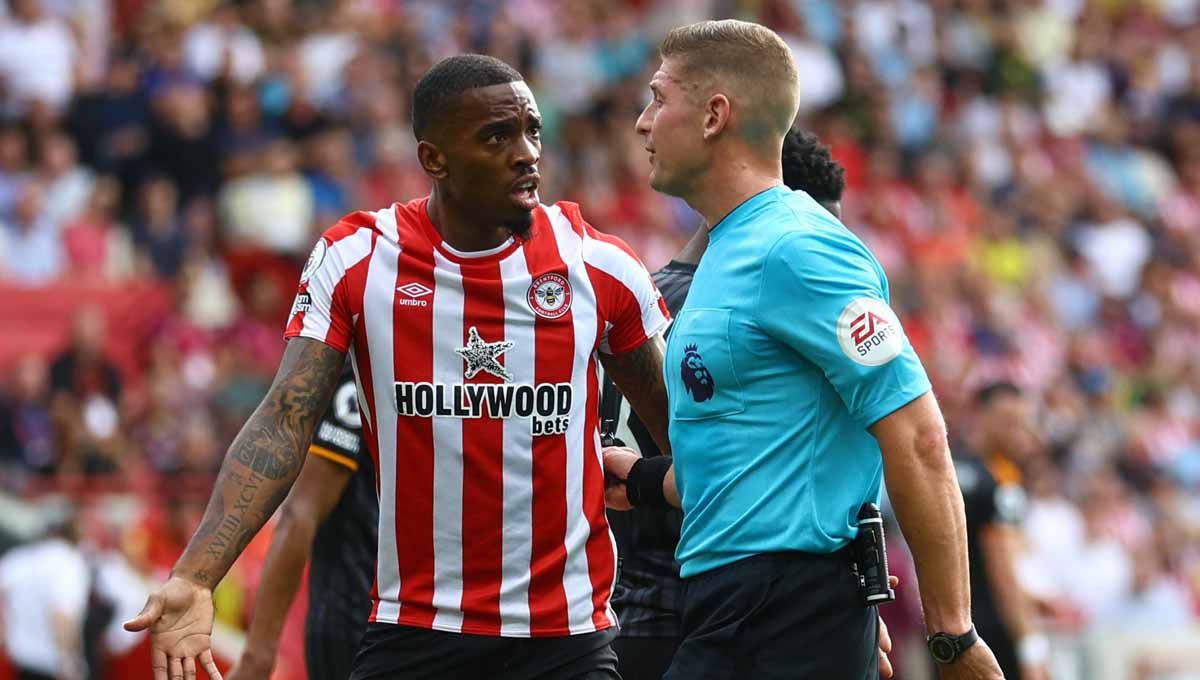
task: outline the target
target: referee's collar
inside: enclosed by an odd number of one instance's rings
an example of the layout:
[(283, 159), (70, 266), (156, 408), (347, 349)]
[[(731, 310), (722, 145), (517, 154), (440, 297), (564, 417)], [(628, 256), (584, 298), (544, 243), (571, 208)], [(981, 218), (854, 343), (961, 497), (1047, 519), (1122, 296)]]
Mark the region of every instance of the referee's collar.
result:
[(757, 207), (768, 202), (781, 193), (790, 191), (785, 185), (779, 184), (768, 188), (750, 197), (745, 200), (709, 229), (709, 239), (710, 243), (731, 230), (725, 226), (733, 222), (737, 221), (740, 216), (752, 211)]

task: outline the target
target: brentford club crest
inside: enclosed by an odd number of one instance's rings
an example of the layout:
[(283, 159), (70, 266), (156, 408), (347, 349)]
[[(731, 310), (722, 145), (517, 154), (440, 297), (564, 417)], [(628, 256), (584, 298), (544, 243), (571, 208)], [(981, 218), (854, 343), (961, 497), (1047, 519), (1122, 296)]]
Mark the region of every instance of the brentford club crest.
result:
[(570, 285), (566, 277), (556, 273), (547, 273), (536, 278), (529, 287), (527, 298), (530, 308), (539, 316), (549, 319), (557, 319), (566, 314), (570, 309), (572, 296)]

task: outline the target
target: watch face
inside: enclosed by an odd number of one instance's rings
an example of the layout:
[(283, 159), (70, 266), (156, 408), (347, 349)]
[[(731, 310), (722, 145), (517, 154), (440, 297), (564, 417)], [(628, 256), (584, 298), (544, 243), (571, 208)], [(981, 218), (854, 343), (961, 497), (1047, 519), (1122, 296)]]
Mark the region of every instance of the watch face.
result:
[(957, 650), (954, 642), (946, 637), (940, 636), (935, 636), (929, 640), (928, 645), (932, 656), (936, 662), (945, 664), (951, 662), (955, 659)]

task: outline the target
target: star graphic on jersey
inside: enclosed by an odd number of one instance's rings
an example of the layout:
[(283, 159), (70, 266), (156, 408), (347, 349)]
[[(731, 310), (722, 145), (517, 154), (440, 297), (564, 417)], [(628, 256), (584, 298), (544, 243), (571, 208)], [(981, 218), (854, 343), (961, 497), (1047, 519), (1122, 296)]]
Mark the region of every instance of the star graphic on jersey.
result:
[(483, 341), (478, 332), (476, 327), (472, 326), (469, 330), (469, 338), (465, 347), (457, 348), (453, 351), (462, 357), (467, 364), (465, 378), (471, 379), (481, 371), (486, 372), (503, 379), (507, 382), (511, 382), (513, 378), (512, 374), (501, 364), (497, 360), (500, 355), (512, 347), (514, 343), (510, 341), (503, 341), (488, 343)]

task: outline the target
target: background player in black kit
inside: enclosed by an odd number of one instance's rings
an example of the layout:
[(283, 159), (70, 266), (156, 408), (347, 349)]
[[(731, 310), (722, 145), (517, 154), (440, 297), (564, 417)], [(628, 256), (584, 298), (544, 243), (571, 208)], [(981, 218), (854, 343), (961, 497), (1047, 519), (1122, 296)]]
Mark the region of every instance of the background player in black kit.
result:
[[(680, 642), (680, 577), (674, 553), (679, 540), (682, 513), (679, 509), (658, 509), (640, 506), (626, 512), (608, 512), (609, 521), (616, 537), (621, 564), (612, 601), (621, 625), (620, 635), (614, 644), (623, 680), (659, 680), (667, 670)], [(805, 191), (840, 220), (840, 201), (845, 186), (844, 169), (832, 159), (828, 148), (812, 133), (793, 128), (784, 139), (782, 154), (783, 179), (788, 188)], [(652, 276), (672, 315), (676, 315), (685, 302), (695, 271), (708, 242), (708, 229), (701, 226), (674, 259)], [(630, 410), (613, 384), (606, 379), (602, 395), (601, 418), (617, 421), (616, 436), (627, 445), (638, 448), (644, 458), (662, 455), (644, 426)], [(879, 644), (883, 653), (890, 651), (890, 641), (884, 631)], [(880, 668), (889, 677), (891, 670), (885, 656), (881, 654)]]
[(968, 430), (961, 437), (961, 444), (953, 447), (954, 464), (964, 499), (970, 568), (972, 616), (979, 634), (987, 640), (1008, 680), (1048, 680), (1047, 659), (1050, 649), (1046, 637), (1038, 631), (1030, 600), (1017, 581), (1015, 563), (1019, 550), (1018, 526), (1026, 510), (1026, 497), (1020, 482), (1019, 461), (1031, 454), (1039, 441), (1030, 419), (1029, 405), (1018, 387), (1011, 383), (1001, 382), (985, 386), (976, 393), (974, 414)]
[(378, 504), (374, 481), (373, 464), (359, 434), (361, 427), (355, 380), (348, 364), (328, 409), (314, 431), (308, 457), (295, 484), (283, 505), (264, 567), (245, 650), (227, 680), (261, 680), (270, 677), (285, 617), (298, 589), (305, 561), (311, 555), (309, 582), (310, 595), (305, 630), (306, 667), (310, 680), (347, 680), (371, 609), (371, 592), (377, 542)]

